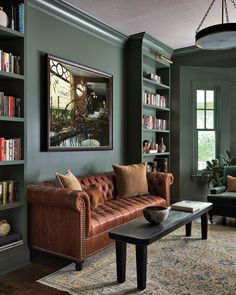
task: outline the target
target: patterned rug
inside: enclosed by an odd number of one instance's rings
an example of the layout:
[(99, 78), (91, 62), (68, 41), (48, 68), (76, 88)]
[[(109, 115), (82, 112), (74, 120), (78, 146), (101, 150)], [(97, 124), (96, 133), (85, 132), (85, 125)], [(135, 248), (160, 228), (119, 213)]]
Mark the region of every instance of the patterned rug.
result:
[(167, 295), (236, 295), (236, 228), (214, 225), (209, 225), (208, 240), (201, 240), (200, 224), (193, 222), (192, 237), (185, 237), (185, 227), (181, 228), (162, 239), (148, 246), (147, 288), (141, 292), (136, 288), (135, 247), (129, 244), (127, 251), (127, 259), (126, 282), (122, 284), (117, 284), (116, 278), (115, 248), (113, 246), (87, 259), (84, 265), (84, 269), (80, 272), (75, 271), (73, 263), (62, 269), (39, 280), (38, 282), (69, 293), (73, 295), (103, 294), (116, 295), (126, 294)]

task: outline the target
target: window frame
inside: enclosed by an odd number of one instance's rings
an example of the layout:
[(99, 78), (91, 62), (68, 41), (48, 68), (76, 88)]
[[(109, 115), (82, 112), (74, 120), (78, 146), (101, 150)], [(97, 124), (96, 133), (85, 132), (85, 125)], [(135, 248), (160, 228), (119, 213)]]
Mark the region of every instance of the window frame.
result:
[[(193, 100), (193, 174), (196, 175), (201, 175), (203, 170), (198, 170), (198, 132), (201, 131), (215, 131), (215, 159), (219, 153), (219, 146), (220, 146), (219, 142), (220, 138), (219, 137), (219, 109), (218, 107), (219, 103), (220, 91), (220, 87), (212, 84), (202, 83), (197, 83), (193, 84), (193, 96), (192, 94)], [(206, 90), (213, 90), (214, 92), (214, 127), (213, 129), (203, 128), (198, 129), (197, 126), (197, 90), (204, 90), (206, 95)], [(204, 113), (205, 113), (207, 109), (205, 104)], [(206, 125), (206, 116), (204, 119)]]

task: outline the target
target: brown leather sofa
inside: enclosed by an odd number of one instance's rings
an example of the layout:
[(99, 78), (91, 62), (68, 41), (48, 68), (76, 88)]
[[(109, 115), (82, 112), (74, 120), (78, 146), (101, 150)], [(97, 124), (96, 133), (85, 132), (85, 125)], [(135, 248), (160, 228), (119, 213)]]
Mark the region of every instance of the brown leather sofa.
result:
[(36, 249), (64, 257), (76, 262), (76, 270), (82, 270), (82, 264), (87, 257), (106, 247), (112, 243), (108, 235), (109, 230), (124, 223), (128, 222), (138, 217), (142, 216), (144, 207), (153, 205), (164, 206), (170, 206), (170, 186), (173, 182), (173, 175), (169, 173), (153, 172), (148, 172), (147, 177), (150, 194), (141, 196), (117, 198), (116, 180), (113, 172), (110, 172), (92, 176), (78, 177), (82, 187), (85, 188), (93, 184), (97, 186), (102, 194), (104, 199), (104, 203), (98, 205), (95, 209), (91, 209), (90, 200), (86, 192), (81, 192), (64, 188), (59, 188), (54, 180), (38, 184), (29, 185), (27, 193), (28, 197), (28, 227), (29, 245), (31, 249)]

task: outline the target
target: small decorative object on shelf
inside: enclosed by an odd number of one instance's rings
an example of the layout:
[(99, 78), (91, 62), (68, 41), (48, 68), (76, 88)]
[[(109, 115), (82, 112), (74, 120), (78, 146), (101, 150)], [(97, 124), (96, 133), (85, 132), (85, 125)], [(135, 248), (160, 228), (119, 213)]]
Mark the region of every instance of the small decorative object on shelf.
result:
[(3, 11), (3, 7), (0, 7), (0, 25), (6, 27), (8, 26), (8, 18), (7, 14)]
[(156, 156), (154, 160), (155, 163), (156, 161), (157, 165), (157, 171), (159, 172), (163, 172), (167, 173), (168, 171), (168, 158), (161, 158), (158, 156)]
[(157, 172), (157, 161), (154, 160), (153, 162), (148, 162), (148, 166), (150, 167), (149, 171), (156, 172)]
[(159, 152), (164, 153), (166, 150), (166, 144), (165, 146), (164, 141), (162, 137), (161, 139), (161, 143), (159, 145)]
[(0, 237), (7, 236), (10, 231), (10, 224), (6, 221), (8, 220), (1, 220), (0, 223)]
[(154, 143), (153, 138), (151, 143), (151, 145), (149, 140), (144, 140), (143, 143), (143, 153), (152, 153), (154, 154), (158, 152), (158, 144), (156, 143)]

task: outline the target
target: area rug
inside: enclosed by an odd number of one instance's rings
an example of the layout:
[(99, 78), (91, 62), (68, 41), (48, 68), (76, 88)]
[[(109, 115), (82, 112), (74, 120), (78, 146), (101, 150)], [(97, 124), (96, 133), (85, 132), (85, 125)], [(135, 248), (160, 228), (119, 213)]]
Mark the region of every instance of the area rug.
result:
[(127, 260), (126, 281), (122, 284), (117, 284), (116, 279), (115, 246), (113, 246), (98, 254), (87, 259), (81, 272), (75, 271), (75, 266), (73, 263), (60, 270), (41, 279), (38, 282), (73, 295), (104, 294), (115, 295), (129, 294), (184, 295), (236, 295), (236, 228), (216, 225), (209, 225), (208, 240), (201, 240), (201, 235), (200, 224), (193, 222), (192, 237), (185, 237), (185, 228), (183, 227), (170, 234), (164, 238), (148, 246), (147, 288), (141, 292), (136, 288), (137, 284), (136, 280), (135, 247), (129, 244), (127, 251)]

